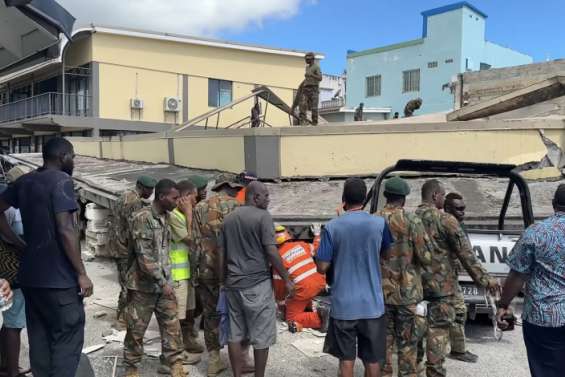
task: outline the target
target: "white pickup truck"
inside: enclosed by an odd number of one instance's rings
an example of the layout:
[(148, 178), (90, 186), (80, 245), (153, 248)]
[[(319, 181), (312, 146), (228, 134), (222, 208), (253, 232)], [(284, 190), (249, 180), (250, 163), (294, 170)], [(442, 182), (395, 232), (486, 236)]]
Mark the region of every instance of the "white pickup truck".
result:
[[(507, 182), (506, 192), (497, 219), (488, 216), (467, 218), (465, 222), (465, 227), (476, 255), (490, 274), (502, 280), (506, 277), (509, 271), (504, 261), (523, 230), (534, 222), (534, 218), (528, 186), (526, 182), (515, 170), (515, 166), (511, 165), (442, 161), (405, 160), (400, 160), (394, 165), (384, 170), (376, 179), (369, 195), (368, 202), (371, 213), (376, 212), (382, 199), (382, 183), (388, 177), (395, 175), (441, 177), (442, 181), (463, 176), (475, 179), (488, 179), (495, 178)], [(491, 313), (484, 289), (476, 286), (468, 275), (462, 274), (459, 279), (468, 307), (468, 316), (473, 319), (477, 313)], [(507, 216), (510, 200), (520, 200), (519, 207), (521, 211), (521, 216)], [(491, 208), (495, 203), (487, 203)], [(513, 195), (515, 188), (517, 192)]]

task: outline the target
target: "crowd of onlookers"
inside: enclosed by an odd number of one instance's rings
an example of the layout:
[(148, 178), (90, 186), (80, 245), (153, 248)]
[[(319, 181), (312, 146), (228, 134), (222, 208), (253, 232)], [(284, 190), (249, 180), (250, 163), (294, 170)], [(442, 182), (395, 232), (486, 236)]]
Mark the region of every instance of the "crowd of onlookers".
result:
[[(440, 181), (428, 180), (421, 188), (422, 203), (413, 214), (403, 208), (411, 189), (401, 177), (390, 177), (384, 184), (385, 206), (375, 216), (363, 210), (368, 188), (362, 179), (350, 178), (345, 181), (339, 215), (321, 228), (313, 227), (314, 243), (296, 239), (288, 229), (274, 224), (268, 209), (270, 199), (267, 186), (251, 175), (244, 180), (221, 175), (212, 188), (214, 195), (206, 198), (207, 180), (187, 178), (178, 182), (140, 177), (133, 192), (125, 193), (118, 202), (114, 221), (116, 256), (122, 289), (117, 322), (128, 329), (124, 344), (125, 376), (139, 376), (143, 350), (143, 337), (152, 315), (156, 316), (161, 333), (162, 351), (160, 372), (176, 377), (187, 375), (182, 365), (199, 363), (204, 349), (199, 343), (195, 321), (201, 314), (208, 361), (207, 376), (220, 375), (226, 368), (218, 352), (226, 343), (234, 377), (249, 373), (265, 377), (270, 347), (277, 341), (277, 303), (292, 332), (308, 327), (327, 332), (323, 351), (339, 359), (339, 376), (352, 377), (356, 358), (363, 362), (366, 377), (391, 375), (396, 368), (402, 376), (417, 376), (424, 356), (427, 376), (446, 376), (444, 361), (449, 352), (450, 329), (465, 316), (457, 311), (463, 301), (457, 275), (465, 270), (475, 283), (494, 295), (501, 293), (497, 316), (499, 328), (506, 329), (512, 324), (511, 300), (524, 289), (523, 331), (531, 373), (537, 377), (562, 377), (565, 365), (565, 185), (559, 185), (552, 203), (556, 214), (527, 228), (506, 260), (511, 270), (503, 288), (485, 271), (475, 256), (464, 226), (464, 199), (456, 193), (448, 196), (449, 207), (443, 210), (447, 195)], [(72, 179), (74, 152), (71, 143), (62, 138), (52, 138), (43, 148), (44, 167), (28, 173), (22, 166), (8, 172), (8, 188), (0, 195), (0, 247), (0, 310), (4, 310), (1, 335), (2, 372), (9, 377), (18, 377), (30, 371), (19, 370), (20, 331), (27, 326), (33, 376), (75, 376), (84, 342), (84, 298), (91, 295), (94, 289), (82, 262), (76, 215), (78, 208)], [(325, 289), (329, 282), (330, 308), (311, 304), (314, 297)], [(450, 356), (463, 361), (476, 361), (476, 355), (452, 345)], [(392, 352), (398, 352), (398, 365), (393, 369)]]

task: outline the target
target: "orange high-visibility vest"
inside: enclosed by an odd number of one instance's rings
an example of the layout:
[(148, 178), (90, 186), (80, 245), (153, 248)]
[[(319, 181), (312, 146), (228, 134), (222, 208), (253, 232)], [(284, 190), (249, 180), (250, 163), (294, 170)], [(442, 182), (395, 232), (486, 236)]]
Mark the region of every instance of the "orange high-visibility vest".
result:
[[(284, 266), (287, 270), (290, 278), (295, 284), (297, 299), (310, 299), (317, 295), (325, 286), (325, 277), (317, 272), (317, 267), (312, 257), (314, 252), (314, 245), (299, 241), (288, 241), (279, 247), (279, 252)], [(273, 276), (274, 280), (275, 295), (278, 301), (285, 299), (286, 294), (284, 281), (275, 271)]]
[(245, 205), (246, 188), (242, 188), (237, 194), (235, 198), (238, 202), (241, 205)]

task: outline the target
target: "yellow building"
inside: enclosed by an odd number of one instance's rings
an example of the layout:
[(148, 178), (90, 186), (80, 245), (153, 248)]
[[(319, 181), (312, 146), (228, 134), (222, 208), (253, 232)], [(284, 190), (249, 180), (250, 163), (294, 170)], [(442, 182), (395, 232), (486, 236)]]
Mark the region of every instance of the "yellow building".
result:
[[(268, 86), (276, 96), (290, 105), (304, 74), (304, 52), (161, 33), (105, 27), (92, 26), (72, 31), (71, 44), (63, 37), (55, 47), (56, 53), (4, 61), (0, 52), (0, 133), (4, 135), (2, 146), (16, 152), (38, 151), (46, 135), (57, 133), (70, 136), (111, 136), (136, 133), (160, 132), (180, 127), (196, 117), (249, 95), (255, 87)], [(256, 100), (252, 97), (198, 124), (214, 128), (235, 128), (249, 121), (251, 110)], [(265, 124), (280, 128), (290, 125), (288, 114), (259, 99)]]

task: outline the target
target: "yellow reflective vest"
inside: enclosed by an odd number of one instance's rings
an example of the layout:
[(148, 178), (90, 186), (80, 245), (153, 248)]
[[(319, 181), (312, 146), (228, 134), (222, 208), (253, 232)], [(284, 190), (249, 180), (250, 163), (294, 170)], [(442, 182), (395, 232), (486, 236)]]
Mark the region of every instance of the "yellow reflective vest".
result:
[[(191, 276), (189, 260), (189, 254), (187, 246), (182, 242), (177, 243), (175, 242), (171, 242), (171, 249), (169, 254), (171, 266), (171, 276), (174, 281), (190, 280)], [(172, 210), (172, 215), (175, 216), (184, 223), (186, 224), (186, 216), (182, 212), (177, 209)]]

